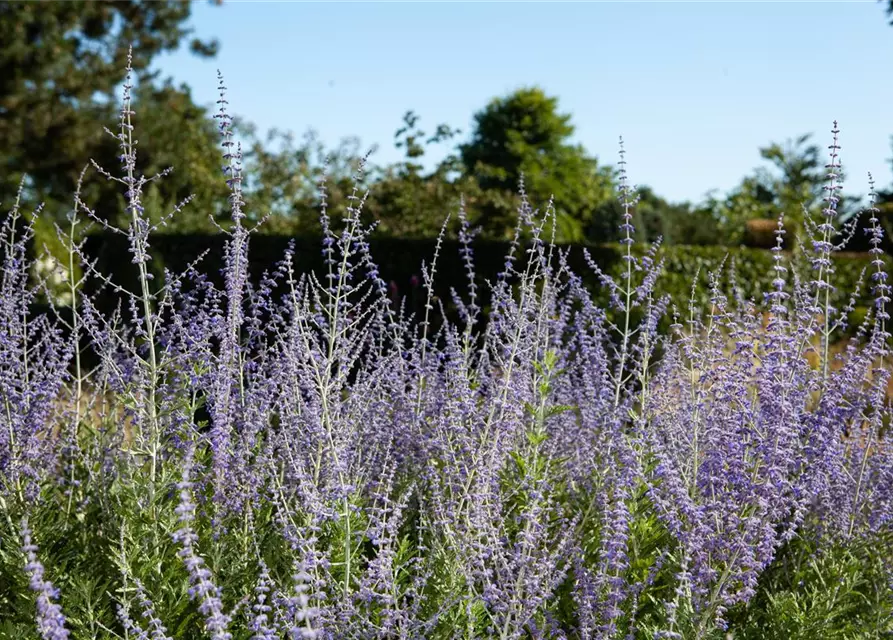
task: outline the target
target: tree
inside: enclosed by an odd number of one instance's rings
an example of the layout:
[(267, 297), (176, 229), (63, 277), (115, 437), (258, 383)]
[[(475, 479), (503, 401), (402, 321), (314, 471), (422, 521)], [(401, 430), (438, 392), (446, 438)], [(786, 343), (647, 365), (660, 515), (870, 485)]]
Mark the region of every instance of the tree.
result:
[[(793, 237), (801, 228), (806, 215), (818, 216), (822, 207), (822, 201), (827, 173), (819, 146), (808, 143), (813, 134), (805, 134), (787, 142), (784, 146), (774, 143), (760, 149), (760, 156), (771, 164), (770, 168), (758, 167), (752, 175), (745, 177), (740, 185), (724, 197), (711, 194), (705, 206), (710, 209), (723, 230), (726, 241), (732, 244), (739, 244), (744, 238), (746, 221), (753, 219), (775, 219), (783, 213), (788, 234)], [(840, 218), (845, 218), (849, 213), (852, 198), (843, 195), (837, 209)], [(838, 181), (843, 180), (843, 172), (839, 171)]]
[[(660, 238), (664, 244), (708, 245), (715, 244), (718, 236), (718, 225), (709, 212), (699, 208), (693, 208), (690, 203), (671, 203), (657, 194), (648, 186), (639, 186), (636, 190), (637, 202), (632, 211), (635, 230), (635, 239), (640, 242), (654, 242)], [(618, 199), (614, 198), (599, 207), (587, 229), (587, 238), (592, 242), (615, 242), (620, 240), (622, 236), (619, 228), (622, 223), (623, 207)]]
[(437, 235), (447, 214), (459, 204), (460, 194), (475, 202), (476, 192), (474, 180), (461, 177), (459, 162), (455, 155), (449, 155), (428, 174), (420, 162), (428, 146), (448, 142), (460, 132), (441, 123), (430, 137), (418, 127), (420, 117), (410, 110), (405, 114), (402, 125), (395, 135), (395, 146), (404, 150), (405, 160), (383, 168), (367, 162), (361, 184), (355, 183), (361, 158), (359, 139), (345, 138), (335, 149), (327, 149), (314, 131), (308, 131), (299, 144), (292, 133), (272, 130), (264, 141), (259, 139), (253, 126), (242, 130), (248, 143), (245, 154), (246, 165), (244, 189), (247, 215), (256, 219), (270, 214), (263, 228), (266, 232), (298, 234), (319, 232), (320, 182), (326, 176), (326, 201), (335, 227), (355, 187), (369, 191), (363, 210), (365, 219), (378, 222), (378, 234), (408, 237), (429, 237)]
[[(38, 199), (46, 201), (47, 211), (60, 216), (67, 208), (82, 168), (91, 157), (102, 157), (108, 142), (101, 125), (113, 126), (117, 108), (115, 94), (124, 78), (131, 46), (131, 62), (140, 86), (151, 84), (157, 75), (147, 71), (156, 54), (176, 48), (192, 31), (185, 26), (192, 8), (188, 0), (128, 0), (111, 2), (82, 1), (45, 3), (7, 2), (0, 4), (0, 145), (4, 164), (0, 168), (0, 203), (10, 205), (23, 175), (27, 175), (25, 205), (34, 205)], [(200, 56), (214, 56), (218, 43), (192, 39), (189, 48)], [(172, 89), (164, 89), (166, 100), (188, 100), (188, 92), (174, 99)], [(165, 118), (165, 110), (153, 113), (154, 118)]]
[(525, 189), (534, 205), (543, 209), (553, 195), (560, 228), (560, 241), (581, 241), (584, 237), (586, 228), (600, 204), (612, 198), (612, 175), (610, 169), (600, 167), (595, 159), (588, 156), (580, 145), (574, 145), (568, 142), (574, 131), (569, 115), (557, 113), (557, 98), (548, 97), (540, 88), (522, 88), (505, 97), (495, 99), (473, 117), (475, 124), (470, 141), (458, 147), (466, 176), (474, 177), (485, 195), (484, 201), (479, 204), (477, 221), (484, 231), (493, 236), (508, 236), (514, 226), (519, 181), (524, 175)]
[(264, 232), (293, 233), (313, 233), (319, 231), (320, 197), (320, 181), (326, 176), (326, 199), (331, 215), (342, 211), (354, 187), (355, 177), (360, 159), (359, 142), (356, 138), (345, 138), (334, 150), (327, 150), (315, 131), (309, 130), (304, 134), (302, 142), (297, 144), (293, 133), (273, 129), (264, 142), (257, 137), (254, 127), (247, 125), (243, 130), (248, 143), (245, 154), (245, 188), (246, 214), (253, 219), (270, 216), (263, 228)]
[(384, 234), (405, 237), (433, 237), (439, 233), (448, 214), (456, 210), (463, 195), (468, 203), (475, 203), (480, 195), (480, 190), (472, 177), (462, 175), (461, 164), (456, 154), (449, 154), (430, 172), (426, 174), (420, 161), (430, 145), (446, 143), (462, 132), (445, 124), (438, 125), (431, 136), (417, 126), (421, 118), (411, 110), (404, 115), (403, 124), (395, 134), (395, 146), (405, 151), (405, 160), (380, 170), (371, 191), (368, 212), (379, 224), (379, 231)]

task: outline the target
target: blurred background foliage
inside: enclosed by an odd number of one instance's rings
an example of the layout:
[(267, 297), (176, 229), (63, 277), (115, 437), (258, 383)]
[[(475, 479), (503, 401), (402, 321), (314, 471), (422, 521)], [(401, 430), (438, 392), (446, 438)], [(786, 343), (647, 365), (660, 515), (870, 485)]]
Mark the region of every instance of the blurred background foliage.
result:
[[(130, 45), (136, 78), (134, 122), (139, 140), (138, 171), (148, 176), (173, 166), (173, 172), (148, 187), (145, 202), (151, 218), (157, 221), (190, 195), (193, 200), (165, 229), (171, 233), (203, 234), (227, 223), (226, 187), (220, 172), (220, 147), (212, 112), (194, 102), (188, 86), (178, 86), (148, 70), (157, 54), (187, 45), (196, 56), (213, 57), (220, 43), (195, 39), (188, 27), (192, 5), (184, 0), (107, 2), (83, 1), (59, 3), (6, 2), (0, 5), (0, 170), (0, 208), (9, 209), (23, 178), (25, 210), (44, 202), (44, 216), (38, 225), (38, 243), (56, 247), (51, 222), (65, 220), (83, 167), (92, 159), (115, 174), (119, 169), (117, 141), (101, 129), (117, 130), (120, 91)], [(544, 207), (552, 197), (558, 217), (557, 241), (590, 245), (617, 242), (622, 209), (617, 200), (618, 171), (573, 142), (572, 114), (562, 112), (557, 98), (536, 87), (524, 87), (493, 99), (474, 114), (472, 130), (465, 133), (444, 123), (431, 126), (410, 109), (396, 128), (393, 142), (405, 158), (389, 165), (376, 165), (372, 156), (364, 163), (361, 190), (370, 190), (364, 214), (377, 224), (377, 237), (427, 239), (439, 233), (445, 216), (456, 211), (461, 199), (481, 238), (496, 241), (512, 238), (520, 179), (534, 206)], [(768, 142), (759, 150), (764, 162), (729, 192), (711, 191), (702, 203), (670, 202), (646, 185), (639, 185), (635, 221), (638, 241), (677, 245), (762, 246), (772, 227), (765, 225), (762, 239), (747, 231), (753, 220), (775, 220), (783, 212), (789, 231), (796, 228), (806, 213), (820, 214), (826, 154), (808, 132), (781, 142)], [(364, 149), (355, 137), (328, 149), (311, 128), (300, 137), (277, 129), (262, 137), (249, 121), (237, 118), (234, 129), (243, 144), (245, 209), (253, 220), (269, 217), (260, 232), (275, 235), (313, 235), (318, 231), (319, 183), (326, 174), (327, 201), (333, 211), (340, 211), (352, 192)], [(82, 198), (102, 218), (118, 223), (124, 210), (122, 187), (88, 167), (82, 187)], [(893, 190), (880, 191), (879, 205), (888, 234), (893, 231)], [(452, 145), (452, 152), (427, 171), (423, 159), (431, 145)], [(846, 197), (838, 209), (843, 221), (858, 212), (858, 202)], [(856, 232), (853, 249), (865, 250), (865, 234)], [(455, 237), (455, 215), (447, 234)]]

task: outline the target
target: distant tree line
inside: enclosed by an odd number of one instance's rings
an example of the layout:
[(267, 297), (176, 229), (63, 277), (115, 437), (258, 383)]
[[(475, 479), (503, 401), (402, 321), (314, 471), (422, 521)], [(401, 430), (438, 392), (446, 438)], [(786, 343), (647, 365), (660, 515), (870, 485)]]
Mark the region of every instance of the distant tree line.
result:
[[(187, 42), (196, 56), (215, 56), (219, 43), (192, 39), (187, 25), (192, 5), (182, 0), (49, 3), (11, 2), (0, 4), (0, 198), (1, 208), (9, 208), (25, 175), (24, 205), (46, 204), (37, 234), (48, 244), (53, 244), (52, 220), (62, 220), (73, 207), (72, 195), (80, 184), (81, 197), (102, 218), (117, 222), (124, 213), (122, 187), (91, 168), (81, 174), (90, 157), (110, 171), (118, 171), (118, 141), (102, 132), (102, 124), (115, 131), (119, 108), (116, 93), (123, 80), (129, 47), (133, 44), (131, 64), (137, 75), (133, 117), (139, 140), (138, 171), (150, 176), (172, 165), (175, 171), (147, 187), (146, 208), (157, 221), (189, 197), (191, 202), (168, 225), (171, 232), (204, 233), (226, 223), (227, 191), (220, 170), (220, 147), (212, 112), (194, 102), (189, 90), (148, 71), (155, 56)], [(575, 130), (570, 115), (560, 112), (558, 100), (536, 87), (525, 87), (491, 101), (477, 112), (468, 136), (446, 124), (423, 129), (420, 115), (408, 110), (393, 139), (405, 157), (389, 166), (366, 162), (361, 186), (370, 190), (363, 211), (382, 236), (424, 238), (438, 234), (446, 214), (462, 206), (484, 239), (503, 240), (512, 235), (522, 176), (525, 191), (536, 207), (554, 201), (559, 242), (616, 242), (622, 209), (617, 199), (618, 171), (571, 142)], [(783, 212), (790, 228), (822, 208), (825, 155), (807, 133), (782, 143), (771, 143), (759, 150), (765, 163), (728, 193), (711, 192), (702, 203), (670, 202), (646, 185), (639, 188), (635, 224), (639, 240), (652, 241), (660, 237), (668, 244), (737, 245), (747, 241), (747, 220), (774, 220)], [(266, 233), (315, 234), (320, 203), (319, 184), (325, 174), (327, 204), (335, 210), (348, 203), (362, 154), (359, 140), (349, 139), (329, 150), (311, 129), (300, 140), (290, 133), (275, 130), (263, 139), (248, 121), (236, 121), (236, 130), (243, 141), (245, 210), (255, 219), (267, 216)], [(432, 145), (452, 144), (452, 152), (427, 171), (422, 160)], [(888, 228), (893, 217), (893, 190), (880, 192), (879, 205)], [(846, 198), (837, 209), (844, 219), (856, 213), (858, 203)]]

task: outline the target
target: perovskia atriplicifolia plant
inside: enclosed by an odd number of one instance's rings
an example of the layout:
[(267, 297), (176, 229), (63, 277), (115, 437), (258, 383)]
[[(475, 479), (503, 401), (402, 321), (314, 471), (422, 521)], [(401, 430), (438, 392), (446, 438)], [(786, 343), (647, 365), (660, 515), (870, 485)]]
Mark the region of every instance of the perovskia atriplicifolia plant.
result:
[[(837, 227), (839, 131), (834, 127), (823, 212), (807, 220), (805, 240), (793, 257), (782, 251), (786, 221), (779, 217), (770, 292), (754, 301), (734, 294), (735, 265), (719, 265), (692, 287), (708, 287), (709, 305), (678, 310), (662, 292), (660, 244), (641, 249), (633, 243), (636, 190), (629, 184), (621, 142), (622, 269), (613, 275), (585, 256), (602, 292), (593, 292), (571, 267), (570, 248), (555, 245), (555, 208), (536, 209), (521, 186), (516, 232), (500, 275), (486, 283), (475, 274), (474, 229), (463, 201), (456, 212), (466, 288), (443, 301), (433, 293), (443, 244), (420, 270), (425, 303), (417, 316), (390, 295), (369, 248), (374, 226), (365, 221), (364, 162), (343, 216), (333, 219), (320, 183), (321, 272), (296, 273), (293, 247), (261, 278), (249, 276), (251, 237), (242, 189), (243, 171), (221, 80), (218, 119), (231, 208), (221, 286), (202, 271), (201, 255), (184, 273), (152, 272), (152, 241), (169, 216), (151, 220), (142, 203), (143, 188), (166, 175), (139, 176), (129, 75), (119, 125), (120, 175), (94, 164), (93, 171), (122, 185), (128, 218), (120, 228), (98, 217), (79, 193), (59, 240), (69, 254), (62, 278), (32, 269), (30, 217), (15, 202), (2, 223), (0, 295), (0, 636), (12, 638), (242, 638), (459, 638), (876, 638), (893, 632), (893, 438), (888, 397), (890, 295), (874, 186), (867, 210), (873, 262), (863, 278), (876, 303), (841, 351), (832, 348), (855, 303), (836, 308), (834, 256), (854, 229)], [(127, 237), (138, 287), (132, 291), (99, 270), (83, 249), (89, 226)], [(120, 300), (114, 313), (100, 310), (98, 291)]]

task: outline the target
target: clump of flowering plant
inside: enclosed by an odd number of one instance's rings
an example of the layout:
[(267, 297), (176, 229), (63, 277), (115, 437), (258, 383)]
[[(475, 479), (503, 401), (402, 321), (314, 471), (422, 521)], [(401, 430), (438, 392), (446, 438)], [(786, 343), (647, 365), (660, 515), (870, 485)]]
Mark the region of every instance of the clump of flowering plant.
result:
[[(141, 205), (143, 188), (158, 177), (138, 176), (129, 78), (119, 125), (121, 175), (92, 166), (124, 191), (129, 221), (121, 229), (98, 217), (77, 192), (68, 230), (58, 232), (67, 253), (66, 310), (30, 311), (48, 283), (34, 278), (28, 247), (31, 224), (15, 204), (0, 228), (0, 512), (0, 632), (13, 637), (168, 638), (677, 638), (794, 637), (819, 628), (826, 638), (893, 633), (893, 433), (888, 398), (890, 293), (874, 194), (868, 210), (873, 262), (865, 277), (877, 303), (846, 345), (834, 346), (853, 306), (833, 307), (834, 255), (851, 229), (837, 227), (839, 131), (834, 127), (823, 216), (807, 221), (805, 242), (794, 259), (782, 252), (785, 220), (778, 221), (771, 291), (761, 300), (726, 294), (736, 272), (719, 264), (707, 276), (708, 306), (677, 310), (660, 291), (660, 244), (640, 249), (633, 242), (636, 198), (621, 145), (622, 271), (608, 274), (587, 253), (585, 262), (601, 283), (605, 307), (571, 267), (570, 248), (555, 245), (556, 214), (551, 202), (539, 211), (524, 193), (504, 269), (492, 283), (476, 278), (473, 228), (463, 202), (456, 213), (467, 290), (450, 292), (457, 321), (434, 294), (442, 243), (420, 270), (421, 312), (412, 315), (379, 272), (368, 243), (374, 228), (364, 216), (363, 162), (343, 216), (331, 218), (324, 180), (319, 187), (323, 271), (296, 274), (293, 248), (262, 278), (249, 277), (251, 237), (242, 194), (242, 168), (221, 81), (219, 122), (231, 210), (221, 287), (201, 272), (201, 255), (185, 272), (154, 279), (150, 264), (156, 230)], [(83, 221), (127, 237), (138, 286), (133, 292), (98, 270), (83, 250)], [(112, 314), (100, 312), (96, 291), (114, 292), (121, 302)]]

